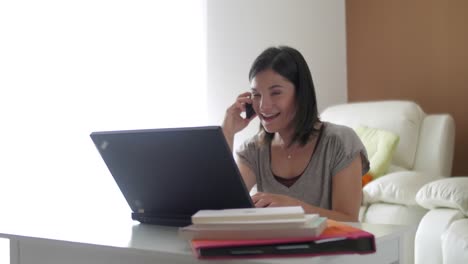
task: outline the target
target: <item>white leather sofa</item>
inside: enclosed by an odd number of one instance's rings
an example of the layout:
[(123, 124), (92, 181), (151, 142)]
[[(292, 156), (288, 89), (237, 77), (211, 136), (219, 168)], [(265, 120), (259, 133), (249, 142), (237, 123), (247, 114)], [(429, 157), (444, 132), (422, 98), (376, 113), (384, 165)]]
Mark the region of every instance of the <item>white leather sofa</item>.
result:
[(468, 263), (468, 177), (452, 177), (434, 181), (423, 186), (417, 194), (416, 199), (419, 205), (430, 210), (422, 219), (418, 227), (415, 239), (415, 264), (464, 264)]
[(448, 114), (427, 115), (416, 103), (408, 101), (375, 101), (371, 102), (350, 103), (328, 107), (320, 115), (322, 120), (344, 125), (355, 128), (360, 125), (388, 130), (399, 135), (400, 139), (393, 157), (391, 165), (387, 174), (371, 182), (364, 187), (364, 204), (361, 209), (360, 221), (370, 223), (403, 224), (418, 224), (420, 220), (427, 211), (416, 203), (415, 196), (419, 189), (425, 184), (438, 178), (451, 176), (454, 147), (454, 119)]
[(374, 101), (368, 102), (350, 103), (328, 107), (320, 115), (322, 120), (344, 125), (354, 128), (360, 125), (390, 131), (399, 135), (399, 142), (394, 153), (390, 167), (386, 174), (368, 183), (363, 189), (363, 203), (361, 207), (359, 219), (363, 222), (381, 224), (397, 224), (410, 226), (411, 230), (405, 238), (405, 263), (413, 263), (413, 256), (414, 238), (418, 224), (429, 209), (420, 206), (416, 201), (416, 195), (420, 188), (426, 184), (437, 179), (451, 176), (454, 147), (455, 131), (453, 118), (447, 114), (426, 114), (416, 103), (408, 101)]

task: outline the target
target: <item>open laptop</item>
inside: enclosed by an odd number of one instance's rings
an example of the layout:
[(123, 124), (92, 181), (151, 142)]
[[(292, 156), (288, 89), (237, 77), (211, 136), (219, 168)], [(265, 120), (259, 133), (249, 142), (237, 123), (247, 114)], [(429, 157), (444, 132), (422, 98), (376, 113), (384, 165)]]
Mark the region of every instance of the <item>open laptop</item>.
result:
[(206, 209), (247, 208), (254, 206), (241, 176), (230, 149), (219, 126), (202, 127), (173, 128), (92, 132), (90, 136), (129, 205), (132, 211), (132, 219), (144, 223), (175, 226), (183, 226), (191, 224), (191, 216), (199, 210)]

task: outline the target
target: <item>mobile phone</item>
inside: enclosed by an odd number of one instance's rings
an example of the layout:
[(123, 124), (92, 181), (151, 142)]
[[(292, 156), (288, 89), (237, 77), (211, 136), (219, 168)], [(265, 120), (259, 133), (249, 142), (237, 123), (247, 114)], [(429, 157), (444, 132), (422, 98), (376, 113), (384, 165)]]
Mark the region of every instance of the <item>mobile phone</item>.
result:
[(253, 108), (252, 104), (245, 103), (247, 104), (245, 104), (246, 118), (249, 119), (255, 114), (255, 112)]

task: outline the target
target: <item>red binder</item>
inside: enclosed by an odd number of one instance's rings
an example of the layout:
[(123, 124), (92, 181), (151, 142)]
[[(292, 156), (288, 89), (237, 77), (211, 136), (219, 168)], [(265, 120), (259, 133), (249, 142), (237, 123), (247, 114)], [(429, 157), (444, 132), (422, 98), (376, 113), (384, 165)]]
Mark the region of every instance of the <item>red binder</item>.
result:
[(191, 244), (194, 254), (199, 258), (204, 258), (208, 259), (215, 258), (258, 258), (281, 257), (298, 257), (324, 255), (345, 254), (367, 254), (374, 253), (376, 250), (374, 235), (361, 229), (342, 223), (331, 220), (327, 220), (327, 228), (323, 231), (321, 235), (313, 237), (274, 239), (262, 240), (192, 240)]

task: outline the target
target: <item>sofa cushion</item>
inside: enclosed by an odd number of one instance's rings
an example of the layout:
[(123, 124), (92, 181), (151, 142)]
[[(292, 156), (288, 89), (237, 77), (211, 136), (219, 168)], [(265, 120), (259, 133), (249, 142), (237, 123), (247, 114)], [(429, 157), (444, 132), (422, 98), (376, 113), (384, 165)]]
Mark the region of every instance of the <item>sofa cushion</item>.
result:
[(401, 172), (396, 172), (385, 175), (367, 184), (363, 189), (363, 203), (366, 204), (379, 202), (409, 205), (417, 205), (416, 199), (416, 195), (420, 188), (427, 183), (438, 179), (419, 172), (411, 171), (403, 171)]
[(420, 127), (426, 115), (416, 103), (408, 101), (377, 101), (371, 102), (351, 103), (333, 106), (326, 109), (322, 112), (320, 116), (322, 120), (344, 125), (354, 128), (361, 125), (388, 130), (400, 136), (400, 141), (394, 154), (392, 163), (400, 167), (406, 168), (408, 170), (412, 169), (414, 164), (417, 147), (419, 140)]
[(355, 128), (357, 136), (358, 135), (365, 147), (367, 152), (370, 164), (370, 169), (368, 173), (372, 176), (372, 179), (375, 179), (385, 174), (389, 168), (394, 152), (399, 140), (399, 136), (397, 134), (381, 129), (376, 128), (372, 128), (365, 126), (359, 126)]
[(379, 203), (375, 203), (370, 205), (367, 209), (363, 217), (362, 221), (367, 223), (376, 224), (382, 224), (405, 225), (417, 225), (420, 221), (422, 217), (429, 211), (417, 205), (405, 205), (397, 204)]
[(439, 207), (453, 208), (461, 211), (464, 215), (468, 216), (468, 177), (454, 177), (452, 178), (446, 178), (431, 182), (428, 183), (421, 188), (418, 192), (416, 198), (417, 203), (423, 207), (429, 209), (433, 209)]

